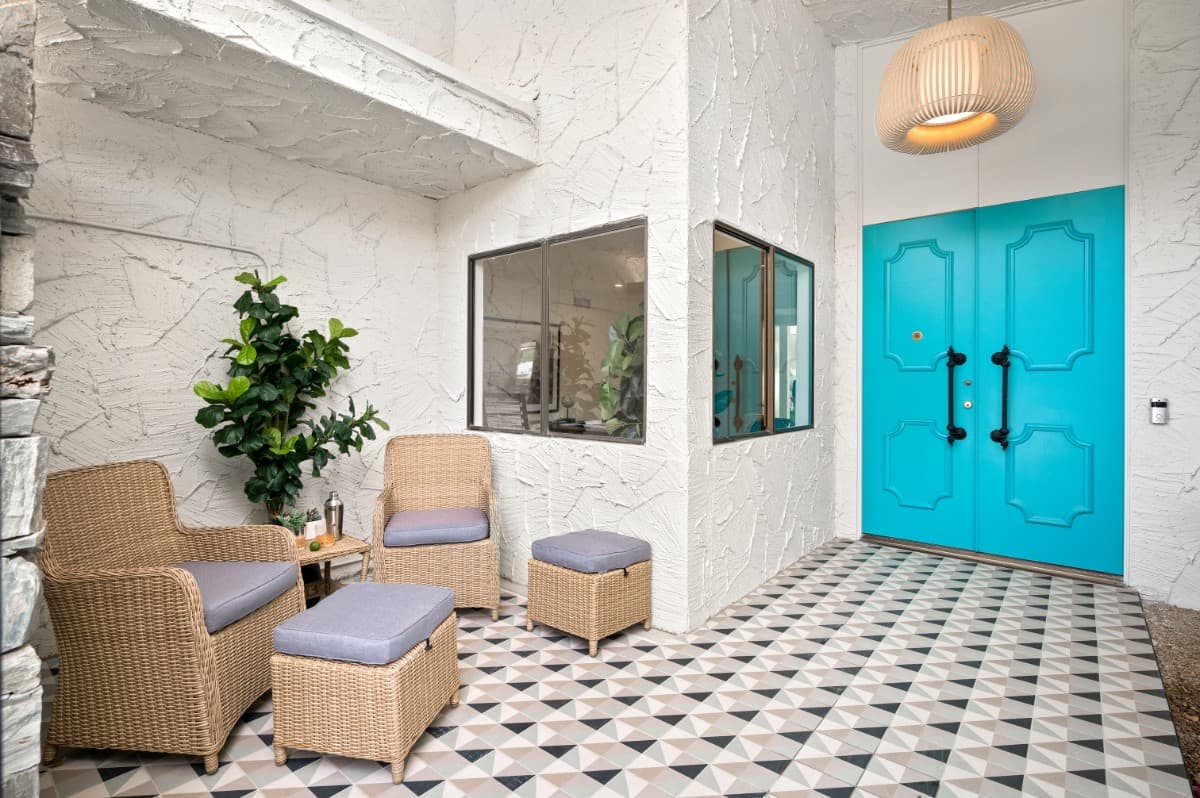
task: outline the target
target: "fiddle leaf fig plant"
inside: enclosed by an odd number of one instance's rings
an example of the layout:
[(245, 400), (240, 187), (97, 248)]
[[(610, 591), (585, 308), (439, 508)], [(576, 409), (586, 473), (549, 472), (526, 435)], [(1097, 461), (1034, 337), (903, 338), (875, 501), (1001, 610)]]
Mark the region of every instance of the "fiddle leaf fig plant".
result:
[(390, 429), (369, 402), (360, 414), (350, 398), (347, 412), (332, 410), (319, 413), (314, 399), (324, 397), (337, 374), (349, 367), (347, 340), (358, 333), (335, 318), (329, 320), (327, 332), (311, 329), (297, 336), (290, 324), (300, 316), (297, 307), (282, 303), (275, 290), (287, 280), (282, 275), (264, 282), (257, 273), (244, 272), (234, 279), (247, 287), (233, 305), (239, 317), (238, 336), (223, 339), (229, 379), (225, 387), (209, 381), (198, 381), (192, 389), (206, 404), (196, 414), (197, 424), (214, 431), (213, 439), (218, 451), (227, 458), (246, 457), (255, 467), (243, 490), (251, 501), (265, 503), (271, 518), (295, 503), (303, 486), (302, 468), (309, 463), (311, 476), (317, 477), (333, 457), (362, 449), (365, 440), (375, 439), (375, 428)]
[(610, 345), (601, 363), (600, 404), (601, 416), (609, 436), (640, 439), (643, 435), (644, 407), (644, 344), (645, 316), (625, 313), (609, 329)]

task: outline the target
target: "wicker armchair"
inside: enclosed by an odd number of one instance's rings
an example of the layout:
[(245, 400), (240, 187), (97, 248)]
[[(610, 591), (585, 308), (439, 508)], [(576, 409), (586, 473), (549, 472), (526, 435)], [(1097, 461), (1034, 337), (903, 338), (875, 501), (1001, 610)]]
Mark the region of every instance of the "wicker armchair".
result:
[(297, 561), (297, 549), (289, 532), (275, 525), (193, 529), (179, 523), (169, 474), (161, 464), (150, 460), (75, 469), (50, 475), (45, 489), (46, 545), (40, 562), (61, 665), (44, 755), (47, 764), (55, 760), (59, 747), (149, 751), (203, 756), (207, 773), (216, 772), (219, 751), (238, 718), (269, 688), (273, 629), (278, 623), (304, 609), (303, 588), (297, 564), (296, 586), (214, 633), (207, 631), (200, 591), (192, 574), (171, 564), (189, 561), (226, 562)]
[[(372, 555), (377, 581), (418, 583), (445, 586), (455, 591), (455, 607), (491, 608), (493, 621), (499, 618), (499, 577), (495, 539), (499, 530), (488, 443), (482, 436), (463, 434), (395, 436), (388, 442), (385, 452), (385, 488), (376, 501), (373, 523)], [(487, 519), (489, 532), (486, 538), (472, 542), (406, 546), (386, 546), (384, 540), (385, 528), (393, 515), (402, 511), (451, 509), (472, 508), (482, 511)]]

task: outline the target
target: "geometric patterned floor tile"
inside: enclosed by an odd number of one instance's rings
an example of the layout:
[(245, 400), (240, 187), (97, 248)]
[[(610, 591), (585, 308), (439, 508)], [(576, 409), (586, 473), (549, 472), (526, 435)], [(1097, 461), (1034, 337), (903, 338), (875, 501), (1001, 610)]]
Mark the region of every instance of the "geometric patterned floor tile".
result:
[[(269, 693), (234, 728), (214, 776), (205, 776), (197, 758), (121, 752), (66, 751), (66, 762), (40, 776), (44, 796), (172, 795), (349, 798), (353, 796), (690, 796), (1016, 796), (1187, 795), (1187, 779), (1138, 595), (1132, 591), (857, 542), (837, 542), (810, 555), (686, 636), (634, 628), (603, 642), (597, 658), (588, 657), (585, 643), (542, 626), (526, 632), (524, 598), (506, 593), (499, 622), (469, 610), (459, 614), (460, 706), (445, 710), (408, 756), (404, 786), (394, 787), (385, 764), (296, 751), (283, 768), (274, 765), (270, 742), (274, 723)], [(47, 709), (52, 701), (54, 674), (45, 669)]]

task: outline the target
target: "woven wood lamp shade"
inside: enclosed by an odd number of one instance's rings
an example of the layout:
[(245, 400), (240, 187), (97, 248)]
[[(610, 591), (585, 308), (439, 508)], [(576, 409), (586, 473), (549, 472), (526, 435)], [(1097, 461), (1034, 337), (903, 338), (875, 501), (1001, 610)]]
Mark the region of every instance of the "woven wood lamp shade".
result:
[(1035, 77), (1031, 60), (1018, 33), (1006, 22), (985, 16), (971, 16), (950, 20), (918, 33), (897, 52), (886, 69), (877, 105), (876, 126), (880, 141), (891, 150), (913, 154), (929, 154), (973, 146), (1002, 134), (1018, 123), (1030, 107), (1035, 91)]

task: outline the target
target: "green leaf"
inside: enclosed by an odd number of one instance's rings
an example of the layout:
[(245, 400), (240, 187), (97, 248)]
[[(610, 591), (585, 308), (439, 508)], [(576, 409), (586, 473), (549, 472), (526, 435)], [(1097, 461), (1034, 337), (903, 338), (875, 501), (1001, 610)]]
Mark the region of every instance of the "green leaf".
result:
[(336, 318), (330, 318), (329, 323), (330, 339), (336, 339), (341, 336), (345, 328), (342, 322)]
[(358, 331), (354, 328), (344, 327), (339, 337), (345, 339), (343, 338), (347, 338), (354, 337), (358, 335)]
[(258, 327), (258, 321), (253, 318), (245, 318), (240, 323), (240, 334), (243, 342), (248, 342), (251, 336)]
[(602, 383), (600, 386), (600, 409), (602, 418), (607, 419), (612, 416), (616, 403), (616, 391), (610, 383)]
[(202, 426), (207, 429), (211, 429), (220, 423), (224, 418), (224, 408), (219, 405), (209, 405), (199, 410), (196, 415), (196, 421)]
[(260, 285), (260, 280), (256, 271), (255, 273), (247, 272), (242, 272), (234, 278), (237, 282), (251, 286), (256, 286)]
[(250, 386), (250, 380), (244, 376), (238, 376), (231, 379), (228, 388), (224, 391), (225, 397), (228, 401), (233, 401), (245, 394)]
[(639, 315), (630, 321), (626, 333), (626, 337), (631, 343), (636, 342), (643, 337), (645, 324), (644, 316)]
[(274, 278), (262, 286), (265, 290), (273, 289), (276, 287), (287, 281), (286, 277), (281, 275)]
[(257, 356), (257, 351), (253, 345), (245, 344), (241, 349), (235, 360), (239, 365), (248, 365), (253, 364)]
[(208, 402), (215, 402), (220, 401), (225, 398), (225, 393), (220, 386), (209, 381), (200, 381), (193, 386), (193, 390), (196, 395)]

